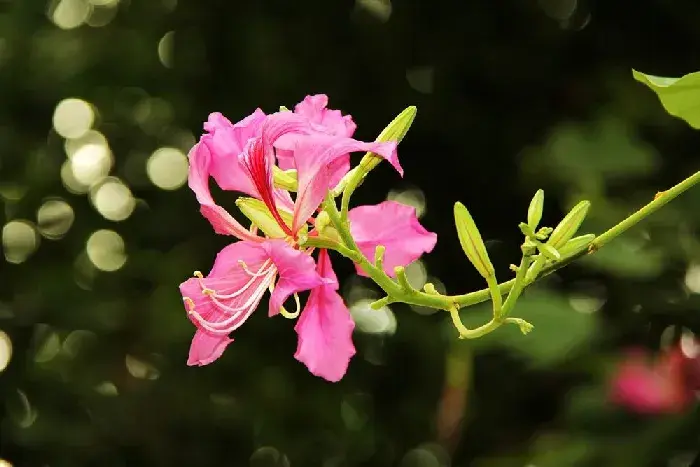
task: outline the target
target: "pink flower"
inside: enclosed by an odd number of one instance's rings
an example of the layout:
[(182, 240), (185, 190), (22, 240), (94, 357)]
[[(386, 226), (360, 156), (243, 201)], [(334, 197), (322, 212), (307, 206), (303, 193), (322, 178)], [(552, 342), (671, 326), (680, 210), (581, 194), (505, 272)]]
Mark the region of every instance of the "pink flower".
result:
[(306, 365), (311, 373), (332, 382), (337, 382), (344, 376), (350, 360), (356, 351), (352, 341), (352, 334), (354, 327), (354, 322), (341, 296), (337, 293), (338, 283), (327, 252), (321, 249), (318, 260), (317, 269), (318, 273), (329, 281), (311, 291), (306, 305), (295, 327), (299, 337), (295, 358)]
[[(350, 230), (359, 248), (366, 257), (373, 258), (375, 249), (379, 245), (383, 245), (386, 249), (384, 257), (384, 268), (386, 273), (393, 277), (395, 267), (409, 264), (419, 258), (422, 254), (432, 251), (437, 241), (437, 235), (426, 230), (418, 221), (414, 208), (394, 201), (386, 201), (377, 205), (357, 207), (349, 211)], [(358, 274), (366, 276), (359, 266), (355, 266)]]
[[(327, 96), (309, 96), (295, 107), (294, 112), (282, 112), (266, 115), (259, 109), (235, 125), (218, 113), (211, 114), (205, 126), (206, 133), (190, 152), (189, 185), (200, 203), (200, 210), (218, 233), (233, 236), (241, 240), (226, 247), (219, 254), (210, 273), (205, 277), (199, 273), (179, 286), (190, 318), (197, 329), (190, 348), (188, 365), (205, 365), (217, 360), (233, 339), (228, 335), (242, 325), (257, 307), (267, 288), (274, 286), (269, 305), (269, 316), (277, 315), (288, 296), (310, 289), (309, 298), (295, 328), (299, 341), (295, 358), (305, 364), (312, 373), (333, 382), (342, 378), (355, 351), (352, 339), (354, 323), (338, 291), (338, 283), (326, 251), (321, 249), (317, 266), (310, 255), (313, 250), (305, 250), (298, 245), (299, 231), (309, 224), (314, 225), (313, 217), (327, 193), (349, 169), (349, 152), (370, 151), (385, 158), (402, 174), (394, 142), (366, 143), (350, 138), (356, 128), (352, 118), (327, 108)], [(372, 256), (375, 245), (382, 244), (387, 247), (385, 262), (391, 274), (395, 265), (406, 265), (435, 245), (435, 234), (427, 232), (417, 221), (414, 209), (391, 201), (375, 206), (365, 206), (351, 211), (352, 230), (363, 252)], [(209, 187), (210, 176), (225, 190), (241, 192), (263, 201), (284, 235), (284, 239), (261, 237), (245, 228), (213, 200)], [(294, 200), (287, 191), (274, 187), (272, 173), (276, 161), (283, 168), (297, 169), (298, 190)], [(283, 219), (283, 214), (291, 214), (291, 224)]]
[(190, 318), (197, 328), (190, 349), (188, 365), (207, 365), (220, 357), (227, 345), (233, 341), (228, 335), (243, 324), (257, 307), (266, 290), (278, 279), (269, 301), (269, 316), (277, 314), (284, 301), (294, 293), (315, 288), (327, 282), (316, 272), (313, 259), (303, 252), (293, 249), (282, 240), (269, 240), (263, 243), (237, 242), (226, 247), (219, 253), (209, 274), (205, 278), (199, 273), (179, 286)]
[[(331, 177), (331, 168), (337, 159), (350, 152), (361, 151), (371, 151), (385, 158), (400, 170), (396, 153), (396, 142), (367, 143), (344, 137), (314, 134), (303, 134), (309, 123), (302, 118), (290, 112), (281, 112), (269, 116), (263, 125), (261, 136), (250, 140), (240, 157), (241, 163), (260, 198), (266, 205), (284, 232), (295, 239), (300, 228), (308, 222), (318, 208), (328, 191)], [(273, 186), (272, 171), (275, 156), (274, 143), (287, 135), (293, 135), (287, 141), (294, 157), (298, 184), (297, 196), (293, 206), (293, 221), (291, 226), (286, 225), (279, 214)]]
[(691, 394), (685, 384), (682, 367), (682, 355), (675, 349), (666, 353), (655, 361), (650, 361), (645, 351), (640, 349), (629, 351), (618, 369), (613, 381), (611, 389), (611, 399), (614, 403), (628, 408), (636, 412), (647, 414), (662, 413), (673, 413), (681, 411), (688, 406), (691, 400)]

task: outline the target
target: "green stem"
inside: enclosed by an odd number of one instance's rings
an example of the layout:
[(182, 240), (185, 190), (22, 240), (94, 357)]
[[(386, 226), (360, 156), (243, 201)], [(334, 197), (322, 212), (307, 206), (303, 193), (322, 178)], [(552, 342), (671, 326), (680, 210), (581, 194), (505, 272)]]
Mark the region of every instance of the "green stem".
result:
[(525, 287), (528, 285), (527, 276), (527, 271), (533, 259), (529, 256), (524, 255), (521, 261), (517, 271), (514, 285), (510, 291), (506, 300), (503, 306), (502, 311), (499, 317), (501, 319), (507, 318)]
[[(547, 265), (537, 274), (527, 277), (527, 271), (533, 260), (529, 257), (523, 257), (515, 279), (499, 284), (494, 280), (487, 280), (488, 288), (466, 294), (450, 296), (424, 293), (411, 288), (405, 279), (404, 270), (398, 271), (401, 279), (399, 284), (363, 255), (351, 235), (347, 218), (347, 212), (350, 196), (361, 182), (366, 174), (380, 159), (368, 155), (363, 160), (360, 167), (348, 180), (341, 201), (341, 211), (339, 212), (331, 193), (324, 202), (325, 210), (341, 238), (342, 244), (335, 241), (311, 237), (305, 242), (305, 246), (312, 246), (336, 250), (359, 265), (387, 294), (386, 301), (399, 302), (441, 309), (449, 311), (456, 327), (463, 338), (476, 338), (491, 332), (505, 322), (530, 326), (517, 319), (508, 317), (524, 288), (540, 278), (550, 274), (582, 256), (594, 252), (649, 216), (687, 190), (700, 182), (700, 172), (696, 173), (669, 189), (660, 193), (649, 203), (593, 240), (587, 249)], [(459, 318), (459, 309), (486, 301), (490, 298), (494, 301), (494, 310), (500, 309), (499, 316), (482, 326), (473, 330), (466, 329)], [(504, 303), (501, 299), (504, 294), (509, 294)]]
[(641, 221), (693, 186), (700, 182), (700, 171), (699, 171), (679, 183), (668, 190), (658, 193), (652, 201), (616, 225), (594, 239), (591, 245), (591, 250), (596, 250), (603, 246)]

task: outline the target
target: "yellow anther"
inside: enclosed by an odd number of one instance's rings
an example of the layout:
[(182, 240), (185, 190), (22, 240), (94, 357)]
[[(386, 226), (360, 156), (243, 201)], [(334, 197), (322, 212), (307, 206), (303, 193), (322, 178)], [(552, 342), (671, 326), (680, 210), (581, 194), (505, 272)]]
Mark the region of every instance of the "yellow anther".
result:
[(211, 296), (216, 294), (216, 292), (212, 289), (206, 288), (208, 287), (203, 287), (202, 289), (202, 293), (205, 295)]
[(238, 260), (238, 263), (245, 272), (251, 275), (253, 275), (253, 274), (248, 267), (246, 263), (242, 260)]
[(204, 277), (203, 274), (199, 271), (194, 271), (193, 275), (198, 278), (201, 279), (205, 278)]
[(193, 300), (191, 298), (187, 297), (183, 297), (183, 300), (186, 306), (186, 311), (190, 314), (194, 312), (195, 308), (195, 304)]

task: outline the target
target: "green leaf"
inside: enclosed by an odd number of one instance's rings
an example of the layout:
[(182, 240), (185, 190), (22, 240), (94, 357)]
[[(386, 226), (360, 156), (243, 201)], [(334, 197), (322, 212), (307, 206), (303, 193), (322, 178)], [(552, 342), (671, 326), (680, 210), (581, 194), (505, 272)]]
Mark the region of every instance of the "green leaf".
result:
[(700, 129), (700, 72), (691, 73), (679, 78), (660, 77), (646, 74), (633, 70), (633, 75), (636, 80), (644, 84), (657, 94), (665, 110), (670, 114), (684, 120), (692, 127), (696, 129)]

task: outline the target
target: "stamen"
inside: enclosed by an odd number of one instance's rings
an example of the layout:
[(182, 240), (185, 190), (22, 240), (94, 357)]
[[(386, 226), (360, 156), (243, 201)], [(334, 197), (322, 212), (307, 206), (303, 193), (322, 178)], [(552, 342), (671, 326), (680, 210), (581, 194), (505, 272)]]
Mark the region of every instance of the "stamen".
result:
[(200, 271), (196, 271), (195, 270), (194, 275), (198, 280), (202, 289), (202, 293), (206, 295), (211, 295), (215, 294), (215, 291), (211, 289), (206, 287), (203, 282), (204, 277), (202, 273)]
[(248, 267), (246, 263), (242, 260), (238, 260), (238, 263), (246, 273), (252, 277), (258, 277), (264, 275), (268, 272), (269, 268), (263, 271), (263, 269), (264, 269), (271, 264), (271, 260), (269, 259), (263, 263), (258, 273), (253, 273)]
[(288, 319), (294, 319), (298, 317), (300, 313), (301, 309), (299, 297), (297, 293), (294, 293), (294, 297), (296, 306), (296, 311), (293, 313), (288, 312), (283, 305), (280, 309), (280, 314), (284, 317)]
[[(212, 304), (221, 311), (230, 316), (224, 320), (215, 322), (208, 320), (195, 310), (195, 302), (188, 297), (184, 298), (189, 313), (201, 327), (211, 333), (219, 335), (226, 335), (233, 331), (243, 324), (252, 313), (264, 294), (268, 286), (274, 279), (277, 271), (271, 260), (266, 260), (257, 272), (245, 270), (251, 277), (243, 287), (231, 294), (222, 295), (204, 285), (201, 273), (194, 275), (199, 279), (203, 294), (207, 295)], [(223, 303), (219, 299), (234, 299), (249, 290), (257, 280), (259, 283), (244, 303), (238, 306), (230, 306)]]

